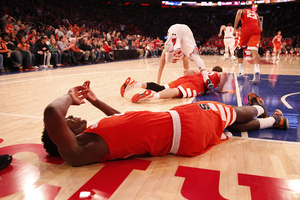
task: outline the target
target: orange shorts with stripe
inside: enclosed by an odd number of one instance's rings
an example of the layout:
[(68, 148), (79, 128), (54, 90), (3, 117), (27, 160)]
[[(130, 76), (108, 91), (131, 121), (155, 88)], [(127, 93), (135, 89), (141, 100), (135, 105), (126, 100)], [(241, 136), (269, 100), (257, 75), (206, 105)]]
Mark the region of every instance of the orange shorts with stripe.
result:
[(275, 43), (275, 51), (277, 51), (281, 50), (281, 44), (279, 43)]
[(241, 31), (240, 41), (239, 46), (242, 48), (246, 48), (248, 46), (247, 50), (258, 50), (260, 40), (261, 36), (261, 33), (259, 32), (254, 32), (250, 30), (243, 30), (245, 31)]
[(171, 109), (177, 111), (180, 117), (181, 128), (180, 141), (179, 148), (176, 155), (190, 156), (195, 156), (204, 153), (207, 149), (210, 146), (218, 144), (220, 141), (221, 136), (225, 128), (234, 123), (236, 119), (236, 113), (232, 107), (218, 102), (206, 101), (202, 101), (194, 103), (188, 104), (182, 106), (178, 106)]

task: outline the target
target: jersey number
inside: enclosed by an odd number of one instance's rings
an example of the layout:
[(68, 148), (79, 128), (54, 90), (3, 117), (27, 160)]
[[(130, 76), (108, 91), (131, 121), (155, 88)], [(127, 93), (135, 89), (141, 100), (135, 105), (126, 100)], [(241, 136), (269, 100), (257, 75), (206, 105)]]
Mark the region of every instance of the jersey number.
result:
[(255, 12), (253, 11), (247, 11), (247, 16), (248, 18), (257, 19), (257, 16)]

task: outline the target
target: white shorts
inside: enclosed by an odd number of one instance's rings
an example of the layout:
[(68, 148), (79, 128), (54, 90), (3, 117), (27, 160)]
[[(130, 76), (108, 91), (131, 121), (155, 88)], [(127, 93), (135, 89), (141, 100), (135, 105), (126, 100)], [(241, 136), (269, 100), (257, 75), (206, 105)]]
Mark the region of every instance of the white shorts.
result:
[(229, 49), (234, 49), (235, 41), (235, 39), (233, 38), (224, 38), (224, 43), (226, 51), (229, 47)]

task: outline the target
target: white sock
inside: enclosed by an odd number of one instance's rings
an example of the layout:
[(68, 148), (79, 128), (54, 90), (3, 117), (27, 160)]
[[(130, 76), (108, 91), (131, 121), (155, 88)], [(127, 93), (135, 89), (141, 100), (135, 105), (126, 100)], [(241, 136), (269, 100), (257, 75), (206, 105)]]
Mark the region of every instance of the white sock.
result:
[(253, 105), (252, 107), (256, 108), (258, 112), (258, 115), (255, 117), (257, 117), (264, 113), (264, 111), (263, 107), (262, 107), (259, 105)]
[(133, 84), (133, 88), (142, 88), (142, 83), (140, 82), (136, 82)]
[(259, 72), (260, 71), (259, 66), (259, 64), (255, 64), (254, 66), (254, 70), (255, 72)]
[(258, 129), (264, 129), (273, 127), (273, 125), (275, 122), (275, 118), (273, 117), (269, 117), (267, 118), (260, 118), (256, 119), (258, 120), (260, 124), (260, 128)]
[(160, 98), (160, 94), (159, 93), (155, 93), (152, 99), (159, 99)]
[(205, 64), (203, 60), (202, 60), (198, 54), (192, 53), (190, 56), (191, 60), (195, 61), (197, 65), (200, 70), (205, 69)]

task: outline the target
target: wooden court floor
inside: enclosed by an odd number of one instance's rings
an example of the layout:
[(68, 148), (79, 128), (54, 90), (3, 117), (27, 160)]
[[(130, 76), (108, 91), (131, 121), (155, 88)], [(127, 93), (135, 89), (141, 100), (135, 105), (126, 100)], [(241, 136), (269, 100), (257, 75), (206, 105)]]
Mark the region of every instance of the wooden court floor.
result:
[[(81, 84), (87, 80), (91, 80), (91, 87), (100, 99), (120, 111), (140, 110), (165, 111), (175, 106), (191, 102), (194, 99), (178, 99), (159, 101), (142, 104), (134, 104), (130, 100), (133, 95), (144, 90), (140, 89), (130, 90), (123, 99), (120, 95), (120, 87), (129, 75), (139, 81), (156, 82), (159, 58), (151, 58), (89, 65), (42, 71), (0, 75), (0, 154), (10, 153), (14, 159), (10, 166), (0, 172), (0, 198), (5, 200), (12, 199), (105, 199), (124, 200), (138, 199), (142, 200), (175, 199), (230, 199), (235, 200), (264, 199), (300, 199), (300, 143), (259, 139), (246, 139), (242, 137), (235, 137), (214, 147), (204, 154), (194, 157), (180, 157), (172, 155), (161, 157), (135, 157), (127, 160), (93, 164), (81, 167), (72, 167), (64, 162), (59, 158), (51, 158), (44, 152), (41, 143), (41, 133), (43, 129), (43, 110), (53, 100), (67, 93), (70, 88)], [(262, 58), (260, 67), (262, 75), (291, 75), (296, 78), (295, 85), (290, 86), (295, 94), (294, 100), (299, 106), (300, 64), (300, 58), (292, 57), (288, 57), (277, 60)], [(100, 120), (104, 115), (88, 103), (80, 106), (72, 106), (68, 113), (86, 119), (91, 124)], [(232, 65), (229, 60), (225, 62), (221, 56), (202, 56), (207, 68), (211, 69), (214, 65), (219, 65), (228, 73), (238, 72), (237, 64)], [(165, 66), (161, 83), (165, 84), (183, 75), (182, 62)], [(245, 64), (245, 72), (249, 74), (253, 73), (253, 64), (250, 58)], [(300, 137), (299, 122), (296, 120), (296, 133)], [(237, 92), (232, 99), (238, 100), (241, 95)], [(190, 62), (190, 68), (196, 68), (195, 62)], [(263, 84), (258, 86), (261, 96)], [(296, 119), (300, 119), (296, 111)], [(234, 84), (234, 78), (229, 86)], [(279, 98), (273, 101), (281, 101)]]

